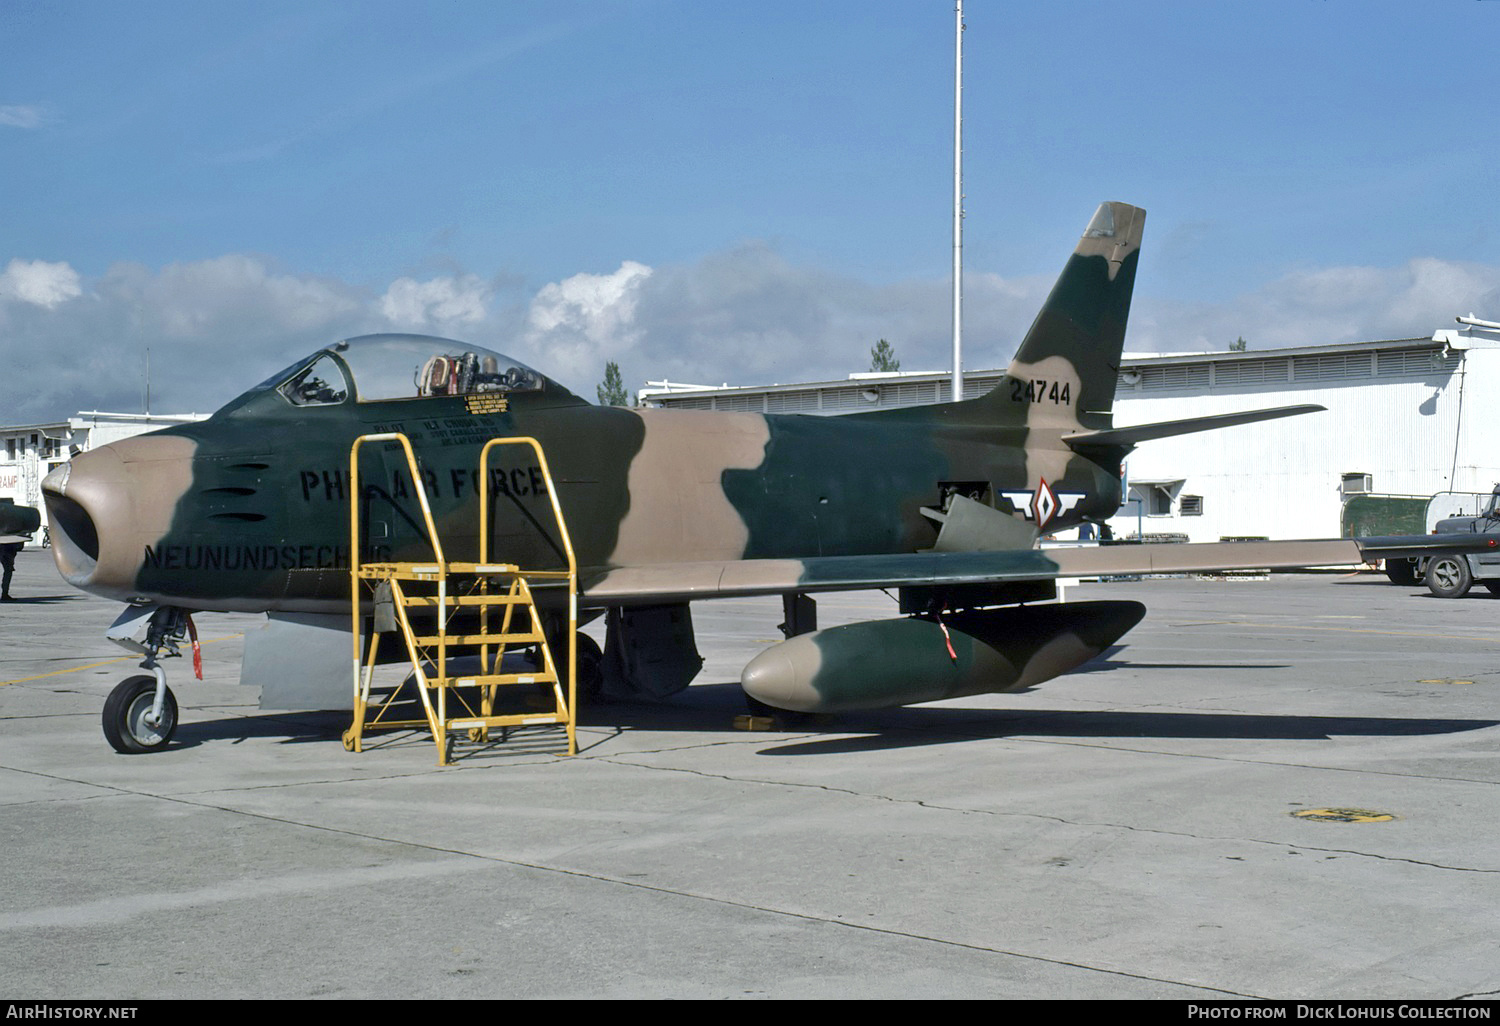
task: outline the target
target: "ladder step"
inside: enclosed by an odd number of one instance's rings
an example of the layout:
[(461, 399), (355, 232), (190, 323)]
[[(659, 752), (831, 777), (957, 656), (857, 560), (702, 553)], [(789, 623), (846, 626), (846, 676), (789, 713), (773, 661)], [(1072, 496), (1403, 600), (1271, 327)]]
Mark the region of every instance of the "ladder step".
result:
[[(490, 595), (447, 595), (446, 604), (452, 606), (471, 606), (492, 605), (497, 606), (526, 604), (526, 599), (522, 596), (513, 596), (500, 594)], [(439, 603), (437, 596), (403, 596), (403, 603), (408, 606), (417, 606), (436, 607)]]
[(490, 727), (519, 726), (547, 724), (562, 724), (567, 722), (566, 714), (531, 714), (504, 716), (478, 717), (447, 720), (446, 725), (448, 730)]
[(422, 567), (405, 570), (385, 569), (362, 566), (358, 571), (358, 576), (365, 579), (437, 582), (442, 575), (433, 567)]
[(446, 640), (447, 646), (506, 645), (515, 645), (535, 643), (545, 640), (540, 631), (526, 633), (499, 633), (464, 635), (450, 634), (446, 635), (412, 636), (413, 643), (421, 647), (428, 648), (438, 645), (441, 640)]
[(430, 562), (389, 564), (363, 563), (357, 569), (358, 576), (366, 578), (385, 578), (434, 580), (443, 575), (465, 577), (503, 577), (566, 581), (570, 575), (567, 570), (523, 570), (512, 564), (490, 564), (450, 563), (445, 565)]
[(432, 688), (443, 687), (460, 687), (523, 684), (558, 684), (557, 676), (539, 671), (530, 674), (506, 674), (472, 675), (453, 677), (433, 677), (428, 679), (428, 686)]

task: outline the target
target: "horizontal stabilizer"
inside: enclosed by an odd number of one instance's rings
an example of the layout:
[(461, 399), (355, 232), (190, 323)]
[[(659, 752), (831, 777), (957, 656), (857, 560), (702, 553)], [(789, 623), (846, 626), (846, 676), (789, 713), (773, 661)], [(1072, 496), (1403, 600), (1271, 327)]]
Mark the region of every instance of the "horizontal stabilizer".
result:
[(1216, 415), (1125, 427), (1076, 432), (1062, 436), (1064, 441), (1074, 448), (1096, 446), (1131, 448), (1145, 441), (1310, 413), (1324, 411), (1325, 407), (1313, 404), (1305, 404), (1253, 411)]

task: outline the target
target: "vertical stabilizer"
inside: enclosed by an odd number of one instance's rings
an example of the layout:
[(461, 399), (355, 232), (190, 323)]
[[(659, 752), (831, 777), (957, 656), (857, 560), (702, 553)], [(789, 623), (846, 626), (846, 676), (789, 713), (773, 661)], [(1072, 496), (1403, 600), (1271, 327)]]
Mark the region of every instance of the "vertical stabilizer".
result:
[(1146, 211), (1128, 204), (1111, 202), (1100, 205), (1015, 355), (1004, 380), (984, 401), (1005, 407), (1012, 413), (1004, 419), (1019, 419), (1032, 426), (1075, 428), (1109, 428)]

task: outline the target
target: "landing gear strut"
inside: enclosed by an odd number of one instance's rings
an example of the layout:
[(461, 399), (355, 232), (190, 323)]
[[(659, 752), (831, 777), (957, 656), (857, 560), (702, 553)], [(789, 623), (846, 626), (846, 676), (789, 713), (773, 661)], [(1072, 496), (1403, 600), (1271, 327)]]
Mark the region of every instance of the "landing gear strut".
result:
[(170, 743), (178, 724), (178, 705), (157, 659), (181, 656), (180, 644), (191, 637), (195, 653), (195, 672), (201, 680), (201, 669), (196, 654), (196, 633), (188, 611), (175, 607), (146, 606), (127, 609), (105, 635), (111, 640), (145, 657), (140, 666), (151, 674), (128, 677), (115, 687), (107, 699), (102, 713), (102, 728), (106, 739), (115, 750), (123, 754), (136, 754), (160, 750)]

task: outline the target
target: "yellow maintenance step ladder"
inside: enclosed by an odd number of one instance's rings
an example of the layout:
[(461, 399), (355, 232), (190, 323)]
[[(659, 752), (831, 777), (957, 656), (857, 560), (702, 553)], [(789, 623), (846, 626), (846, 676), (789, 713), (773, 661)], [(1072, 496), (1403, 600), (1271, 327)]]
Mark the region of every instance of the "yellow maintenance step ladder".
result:
[[(537, 456), (567, 561), (567, 570), (530, 570), (490, 560), (490, 488), (479, 487), (479, 561), (457, 562), (446, 560), (410, 440), (400, 432), (359, 436), (351, 446), (350, 471), (354, 718), (343, 738), (345, 749), (359, 753), (366, 729), (428, 727), (439, 750), (439, 765), (448, 765), (455, 733), (464, 732), (471, 741), (486, 742), (490, 730), (553, 724), (565, 726), (568, 755), (576, 754), (577, 576), (575, 556), (545, 455), (535, 438), (517, 437), (491, 439), (480, 452), (478, 481), (487, 483), (490, 450), (501, 445), (529, 445)], [(403, 449), (434, 558), (423, 562), (360, 562), (359, 484), (358, 459), (361, 446), (368, 442), (398, 442)], [(425, 719), (395, 719), (399, 687), (382, 699), (371, 699), (375, 660), (381, 634), (392, 631), (402, 633)], [(532, 582), (566, 582), (568, 597), (566, 691), (532, 593)], [(496, 713), (500, 688), (523, 685), (533, 693), (550, 694), (551, 710)], [(535, 647), (541, 664), (524, 672), (502, 672), (506, 651)], [(363, 610), (374, 607), (367, 654), (360, 653)], [(430, 614), (431, 633), (418, 633), (409, 613), (417, 609)], [(456, 613), (464, 617), (461, 634), (448, 629)]]

